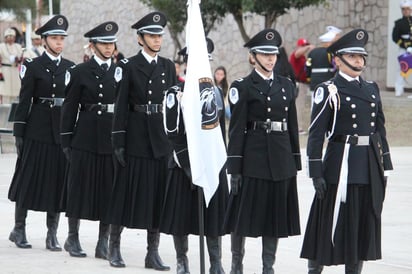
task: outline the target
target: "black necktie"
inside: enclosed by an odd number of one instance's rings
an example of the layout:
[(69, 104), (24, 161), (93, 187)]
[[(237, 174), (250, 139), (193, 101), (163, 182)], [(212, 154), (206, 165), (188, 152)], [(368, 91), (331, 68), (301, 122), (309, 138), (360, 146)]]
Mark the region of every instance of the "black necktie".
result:
[(272, 79), (265, 79), (265, 80), (270, 87), (271, 87), (272, 83)]
[(59, 61), (60, 60), (56, 59), (52, 61), (54, 62), (53, 63), (57, 66), (59, 65)]
[(151, 66), (153, 66), (153, 67), (157, 65), (155, 64), (157, 64), (155, 60), (153, 59), (151, 62)]
[(106, 63), (102, 63), (101, 66), (102, 70), (106, 72), (108, 69), (108, 64)]

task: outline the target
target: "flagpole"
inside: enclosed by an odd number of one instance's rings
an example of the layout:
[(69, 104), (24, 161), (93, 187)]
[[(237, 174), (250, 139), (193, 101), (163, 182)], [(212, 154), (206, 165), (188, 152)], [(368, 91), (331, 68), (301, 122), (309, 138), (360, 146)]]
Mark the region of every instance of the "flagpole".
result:
[(198, 203), (199, 227), (199, 241), (200, 261), (200, 274), (205, 274), (205, 258), (204, 237), (204, 218), (203, 197), (203, 192), (201, 187), (197, 187), (198, 191)]

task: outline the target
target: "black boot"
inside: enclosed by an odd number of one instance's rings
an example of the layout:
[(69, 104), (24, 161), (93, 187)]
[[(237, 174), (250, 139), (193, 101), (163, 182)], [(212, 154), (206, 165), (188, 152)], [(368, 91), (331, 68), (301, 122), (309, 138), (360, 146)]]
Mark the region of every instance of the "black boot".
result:
[(9, 236), (9, 240), (15, 243), (16, 246), (20, 248), (32, 248), (31, 244), (29, 244), (26, 238), (25, 225), (25, 221), (27, 214), (27, 209), (18, 208), (16, 203), (15, 212), (15, 225)]
[(206, 240), (208, 249), (210, 264), (209, 274), (225, 274), (221, 262), (221, 258), (222, 254), (221, 249), (221, 237), (206, 237)]
[(360, 274), (362, 271), (363, 265), (363, 261), (357, 261), (359, 262), (355, 264), (347, 265), (345, 263), (345, 274)]
[(120, 247), (121, 233), (123, 229), (123, 227), (118, 225), (112, 225), (114, 224), (110, 225), (110, 230), (109, 251), (109, 261), (111, 266), (114, 267), (125, 267), (125, 264), (122, 258), (120, 251)]
[(147, 254), (145, 258), (145, 268), (148, 268), (157, 270), (162, 271), (166, 271), (170, 270), (170, 267), (165, 265), (164, 264), (159, 255), (158, 250), (159, 242), (160, 238), (160, 234), (157, 229), (148, 229), (147, 232), (147, 243), (148, 245), (147, 250)]
[(231, 237), (231, 246), (232, 258), (231, 269), (230, 274), (243, 274), (243, 263), (242, 263), (244, 255), (245, 249), (244, 251), (245, 242), (245, 238), (240, 236), (234, 235), (232, 232)]
[(314, 260), (308, 260), (308, 274), (320, 274), (323, 270), (323, 266), (319, 264)]
[(98, 240), (95, 251), (95, 258), (99, 258), (107, 260), (109, 259), (108, 254), (108, 241), (110, 230), (109, 232), (110, 225), (104, 223), (100, 221), (99, 226), (99, 235)]
[(262, 239), (262, 255), (263, 269), (262, 273), (265, 274), (274, 274), (274, 271), (273, 266), (275, 262), (277, 248), (278, 242), (278, 238), (273, 237), (269, 237), (263, 236)]
[(86, 253), (82, 250), (79, 240), (79, 236), (78, 233), (80, 224), (80, 220), (76, 218), (73, 218), (69, 217), (68, 220), (68, 226), (69, 228), (68, 237), (65, 242), (64, 247), (64, 249), (68, 252), (69, 252), (70, 256), (75, 257), (86, 257)]
[(53, 213), (47, 212), (47, 217), (46, 222), (48, 230), (46, 240), (46, 249), (50, 250), (51, 251), (62, 251), (62, 249), (57, 239), (56, 235), (59, 222), (60, 213)]
[(186, 235), (184, 236), (173, 236), (174, 244), (176, 252), (177, 263), (176, 272), (178, 274), (190, 274), (189, 265), (187, 256), (188, 248), (188, 236)]

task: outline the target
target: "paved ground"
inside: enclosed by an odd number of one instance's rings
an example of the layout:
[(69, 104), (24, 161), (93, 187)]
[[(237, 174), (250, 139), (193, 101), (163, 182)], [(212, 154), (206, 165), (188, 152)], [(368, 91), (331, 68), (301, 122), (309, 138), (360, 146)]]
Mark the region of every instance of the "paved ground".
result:
[[(94, 258), (94, 250), (98, 226), (96, 222), (83, 221), (80, 228), (81, 242), (84, 250), (88, 253), (88, 257), (79, 259), (70, 257), (66, 252), (50, 252), (45, 249), (45, 238), (46, 230), (44, 213), (30, 212), (27, 219), (27, 233), (29, 242), (33, 245), (33, 249), (25, 250), (19, 249), (7, 239), (13, 224), (14, 204), (7, 199), (7, 193), (16, 158), (14, 153), (0, 155), (0, 273), (30, 274), (37, 273), (157, 273), (151, 270), (144, 269), (144, 261), (146, 241), (146, 232), (141, 230), (125, 230), (122, 235), (122, 255), (128, 267), (121, 269), (115, 269), (109, 266), (107, 261)], [(412, 273), (412, 220), (411, 216), (412, 202), (412, 186), (411, 182), (412, 172), (412, 147), (393, 147), (392, 154), (395, 170), (389, 180), (383, 215), (383, 244), (383, 260), (365, 263), (363, 273), (386, 274), (401, 274)], [(306, 261), (299, 258), (302, 236), (282, 239), (278, 249), (275, 269), (276, 273), (306, 273)], [(313, 193), (311, 183), (306, 176), (306, 170), (302, 170), (298, 177), (302, 231), (304, 231), (306, 221)], [(245, 273), (261, 273), (261, 244), (260, 239), (249, 238), (246, 243), (245, 268)], [(162, 235), (161, 240), (160, 253), (164, 261), (172, 267), (171, 273), (175, 273), (175, 254), (171, 237), (167, 235)], [(191, 273), (200, 273), (199, 266), (198, 237), (191, 237), (189, 254)], [(230, 272), (230, 238), (226, 235), (223, 240), (223, 262), (226, 273)], [(62, 216), (58, 233), (59, 240), (62, 245), (67, 234), (67, 224), (66, 217)], [(344, 273), (342, 266), (325, 268), (324, 273)]]

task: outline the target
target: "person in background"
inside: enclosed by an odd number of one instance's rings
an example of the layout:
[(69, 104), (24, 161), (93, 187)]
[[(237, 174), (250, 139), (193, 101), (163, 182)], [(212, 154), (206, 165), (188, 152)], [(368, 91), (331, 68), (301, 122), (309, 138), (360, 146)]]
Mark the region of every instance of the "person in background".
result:
[[(332, 54), (339, 72), (331, 79), (319, 85), (315, 90), (307, 148), (309, 175), (312, 179), (316, 194), (313, 201), (308, 220), (300, 257), (308, 259), (308, 274), (321, 274), (324, 265), (336, 265), (345, 264), (345, 274), (361, 274), (363, 261), (381, 259), (381, 215), (388, 173), (393, 169), (386, 137), (385, 122), (379, 89), (376, 83), (364, 80), (361, 75), (365, 68), (367, 52), (364, 48), (368, 40), (368, 33), (362, 29), (354, 29), (343, 36), (326, 49)], [(324, 158), (323, 153), (325, 135), (328, 141)]]
[[(176, 252), (177, 262), (176, 273), (182, 274), (189, 273), (189, 262), (187, 257), (188, 247), (188, 234), (199, 235), (199, 199), (198, 195), (199, 187), (192, 184), (192, 181), (185, 127), (182, 107), (180, 99), (183, 94), (184, 88), (184, 83), (180, 83), (172, 87), (166, 92), (164, 101), (166, 104), (164, 115), (164, 124), (168, 137), (172, 144), (173, 151), (170, 155), (169, 162), (169, 171), (160, 227), (161, 232), (173, 235), (173, 239)], [(222, 168), (219, 177), (219, 185), (208, 206), (202, 203), (204, 211), (204, 233), (208, 250), (210, 262), (209, 274), (225, 274), (221, 262), (222, 253), (221, 246), (221, 237), (224, 233), (222, 229), (224, 218), (224, 214), (228, 198), (228, 186), (227, 182), (226, 169)], [(225, 138), (225, 124), (223, 95), (222, 91), (215, 86), (211, 86), (214, 95), (216, 99), (216, 105), (212, 104), (210, 112), (217, 111), (216, 119), (212, 122), (217, 122), (220, 126), (223, 138)], [(214, 48), (212, 39), (207, 38), (207, 46), (209, 57)], [(187, 60), (187, 56), (183, 59)]]
[[(412, 53), (412, 18), (411, 14), (412, 6), (412, 1), (408, 0), (401, 0), (400, 6), (402, 14), (402, 18), (395, 21), (394, 26), (392, 32), (392, 40), (396, 43), (399, 48), (398, 56), (403, 54), (406, 52)], [(402, 96), (404, 92), (405, 79), (401, 74), (401, 72), (399, 64), (396, 68), (395, 93), (396, 97)], [(408, 98), (412, 98), (412, 96), (408, 96)]]
[(24, 50), (23, 57), (26, 58), (30, 58), (32, 59), (41, 56), (45, 50), (44, 46), (42, 44), (41, 36), (37, 34), (33, 31), (31, 34), (32, 48)]
[(22, 46), (18, 43), (16, 43), (16, 31), (12, 28), (7, 28), (4, 33), (4, 42), (0, 44), (0, 54), (1, 70), (3, 74), (4, 81), (0, 81), (0, 103), (5, 103), (9, 104), (16, 100), (20, 90), (21, 85), (21, 81), (19, 77), (19, 72), (20, 66), (23, 60), (23, 51)]
[(229, 86), (227, 78), (227, 72), (225, 67), (223, 66), (219, 66), (215, 69), (214, 74), (214, 82), (216, 86), (220, 89), (223, 95), (225, 107), (225, 115), (226, 119), (230, 119), (230, 109), (228, 99), (228, 88)]
[(176, 72), (177, 82), (180, 83), (184, 83), (185, 79), (181, 76), (181, 70), (182, 62), (181, 62), (177, 60), (174, 61)]
[(310, 52), (313, 48), (314, 50), (314, 45), (310, 44), (306, 39), (302, 38), (301, 38), (297, 41), (295, 50), (292, 52), (289, 58), (289, 61), (292, 66), (294, 71), (294, 75), (296, 76), (296, 81), (300, 83), (307, 83), (308, 79), (307, 78), (305, 65), (306, 63), (306, 57), (309, 51)]
[(102, 221), (106, 216), (108, 208), (108, 202), (112, 189), (114, 174), (111, 140), (111, 130), (117, 84), (121, 79), (115, 76), (116, 67), (111, 60), (115, 48), (116, 36), (118, 25), (113, 20), (100, 24), (83, 35), (88, 38), (93, 55), (89, 61), (70, 69), (65, 77), (68, 84), (65, 90), (66, 98), (62, 107), (61, 140), (63, 150), (69, 163), (65, 177), (66, 193), (63, 204), (64, 210), (68, 219), (68, 236), (64, 246), (65, 250), (73, 257), (85, 257), (86, 253), (82, 250), (79, 240), (79, 219), (100, 220), (98, 241), (95, 250), (95, 258), (109, 259), (108, 244), (109, 224)]
[(124, 53), (122, 53), (118, 50), (117, 43), (115, 43), (115, 49), (113, 55), (113, 61), (116, 65), (121, 60), (125, 58), (123, 54)]
[(336, 69), (333, 63), (331, 54), (327, 52), (327, 47), (331, 45), (335, 40), (339, 38), (339, 34), (342, 32), (339, 28), (332, 26), (327, 26), (326, 28), (327, 32), (320, 36), (319, 37), (321, 44), (320, 46), (313, 49), (309, 52), (306, 63), (306, 72), (309, 79), (308, 81), (310, 84), (310, 91), (313, 92), (316, 86), (323, 82), (328, 80), (334, 76)]
[(39, 57), (33, 59), (27, 58), (21, 68), (20, 75), (22, 84), (19, 99), (15, 114), (13, 133), (16, 139), (17, 157), (16, 167), (8, 195), (10, 200), (16, 202), (15, 217), (15, 225), (8, 239), (13, 242), (20, 248), (32, 248), (26, 239), (25, 224), (28, 209), (38, 211), (47, 212), (46, 222), (48, 230), (46, 240), (46, 249), (53, 251), (62, 251), (56, 236), (61, 208), (60, 204), (63, 191), (66, 160), (60, 145), (60, 119), (61, 107), (64, 100), (65, 76), (67, 71), (74, 63), (62, 57), (68, 26), (68, 21), (64, 15), (55, 15), (35, 32), (41, 35), (46, 51)]
[(162, 110), (162, 104), (165, 90), (176, 84), (176, 74), (175, 67), (172, 61), (158, 55), (163, 41), (164, 28), (167, 22), (165, 15), (159, 11), (147, 14), (131, 27), (137, 30), (137, 38), (139, 45), (144, 48), (131, 58), (123, 59), (118, 63), (117, 75), (122, 77), (117, 89), (117, 95), (112, 132), (112, 143), (116, 160), (114, 186), (109, 203), (108, 221), (111, 225), (110, 246), (110, 265), (114, 267), (126, 267), (120, 253), (120, 239), (123, 226), (147, 230), (147, 253), (145, 259), (145, 268), (163, 271), (170, 270), (170, 266), (165, 265), (159, 255), (158, 249), (160, 240), (159, 225), (166, 184), (168, 154), (171, 152), (171, 147), (164, 130)]
[(227, 167), (227, 171), (231, 176), (231, 190), (224, 228), (231, 233), (232, 264), (230, 273), (239, 274), (243, 273), (243, 262), (245, 237), (262, 237), (262, 261), (264, 274), (273, 274), (277, 247), (279, 238), (300, 234), (300, 226), (296, 176), (301, 167), (298, 126), (295, 102), (295, 88), (291, 80), (273, 72), (282, 39), (278, 32), (273, 29), (266, 29), (258, 33), (245, 44), (255, 65), (255, 69), (247, 76), (233, 82), (229, 90), (229, 98), (232, 114), (230, 122)]

